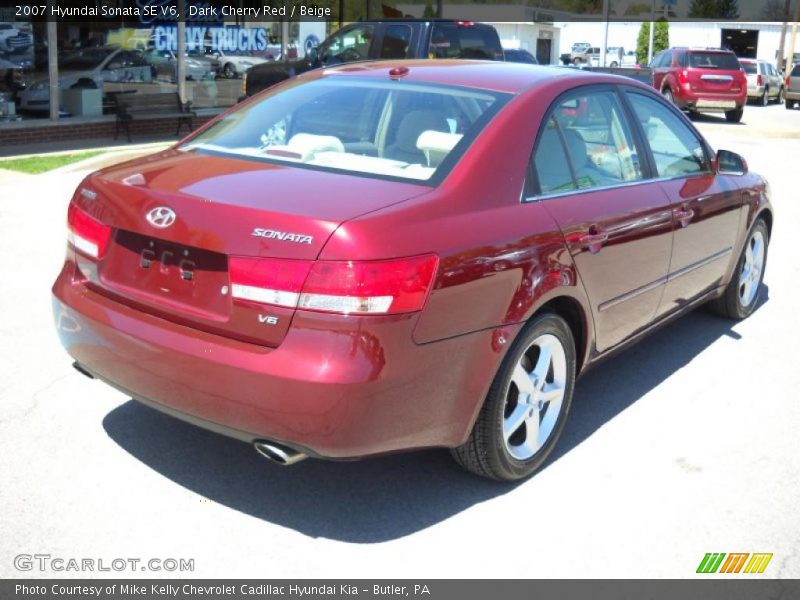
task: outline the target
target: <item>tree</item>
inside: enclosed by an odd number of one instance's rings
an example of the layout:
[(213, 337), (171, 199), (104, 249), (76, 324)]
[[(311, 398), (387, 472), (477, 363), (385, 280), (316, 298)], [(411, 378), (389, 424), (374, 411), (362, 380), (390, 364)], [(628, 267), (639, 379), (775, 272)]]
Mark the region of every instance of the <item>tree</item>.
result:
[(698, 18), (720, 20), (735, 20), (739, 18), (738, 4), (738, 0), (692, 0), (689, 11), (689, 18)]
[(430, 0), (428, 0), (426, 3), (423, 14), (423, 18), (432, 18), (436, 17), (436, 12)]
[[(653, 46), (653, 55), (654, 55), (670, 46), (669, 39), (669, 22), (663, 19), (655, 22)], [(636, 55), (638, 63), (643, 65), (647, 63), (650, 28), (650, 22), (644, 21), (641, 25), (637, 41)]]

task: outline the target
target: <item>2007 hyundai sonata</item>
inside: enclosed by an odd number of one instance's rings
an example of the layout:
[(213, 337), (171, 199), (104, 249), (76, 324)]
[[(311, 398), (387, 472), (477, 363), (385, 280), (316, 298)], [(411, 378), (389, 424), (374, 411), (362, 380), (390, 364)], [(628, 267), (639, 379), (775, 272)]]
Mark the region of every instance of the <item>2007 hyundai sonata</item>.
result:
[(448, 447), (459, 464), (480, 475), (506, 481), (526, 477), (542, 464), (557, 442), (569, 410), (576, 376), (593, 363), (672, 318), (707, 302), (726, 318), (746, 318), (758, 303), (773, 217), (767, 184), (736, 153), (713, 150), (682, 114), (648, 87), (621, 77), (546, 67), (463, 61), (406, 61), (344, 66), (305, 74), (247, 100), (167, 151), (93, 173), (78, 188), (68, 209), (68, 256), (54, 287), (54, 312), (61, 340), (80, 371), (105, 381), (134, 398), (177, 417), (248, 442), (271, 460), (288, 465), (304, 457), (353, 458), (427, 447)]

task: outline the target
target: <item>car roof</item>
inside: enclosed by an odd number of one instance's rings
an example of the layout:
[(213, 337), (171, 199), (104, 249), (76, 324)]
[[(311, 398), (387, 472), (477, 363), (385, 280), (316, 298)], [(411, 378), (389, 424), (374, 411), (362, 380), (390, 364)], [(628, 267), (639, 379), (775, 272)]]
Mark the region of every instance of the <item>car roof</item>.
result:
[(301, 76), (309, 79), (340, 75), (348, 75), (357, 77), (390, 79), (389, 70), (398, 67), (408, 67), (408, 73), (402, 77), (402, 81), (411, 81), (423, 83), (435, 83), (483, 90), (516, 94), (532, 87), (559, 80), (571, 79), (575, 81), (575, 85), (606, 82), (611, 83), (623, 83), (639, 86), (643, 86), (632, 79), (618, 75), (604, 74), (573, 68), (510, 62), (455, 59), (443, 60), (414, 59), (410, 60), (377, 61), (353, 63), (311, 71)]

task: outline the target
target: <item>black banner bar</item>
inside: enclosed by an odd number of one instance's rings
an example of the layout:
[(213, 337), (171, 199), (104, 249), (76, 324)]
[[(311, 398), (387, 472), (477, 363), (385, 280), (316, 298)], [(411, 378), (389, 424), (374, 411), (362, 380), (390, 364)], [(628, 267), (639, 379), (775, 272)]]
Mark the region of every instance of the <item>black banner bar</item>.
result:
[(367, 579), (337, 580), (112, 580), (0, 580), (0, 598), (40, 600), (94, 599), (103, 600), (162, 600), (166, 599), (191, 600), (202, 598), (241, 600), (345, 600), (386, 600), (393, 599), (430, 600), (484, 600), (491, 598), (510, 600), (585, 598), (595, 600), (730, 600), (792, 599), (800, 597), (800, 580), (745, 579), (741, 578), (720, 579), (713, 575), (692, 580), (371, 580)]

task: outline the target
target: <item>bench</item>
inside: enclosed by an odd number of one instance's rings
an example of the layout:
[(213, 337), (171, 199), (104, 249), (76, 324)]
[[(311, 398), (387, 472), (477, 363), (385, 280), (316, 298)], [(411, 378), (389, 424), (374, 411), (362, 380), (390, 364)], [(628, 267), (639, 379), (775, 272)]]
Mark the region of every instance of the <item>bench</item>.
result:
[(130, 123), (137, 118), (148, 119), (176, 119), (177, 123), (176, 136), (180, 133), (182, 125), (186, 124), (191, 132), (193, 128), (193, 119), (195, 112), (191, 110), (191, 102), (182, 103), (178, 92), (163, 92), (165, 93), (127, 94), (121, 94), (116, 97), (116, 110), (115, 141), (118, 137), (120, 128), (124, 128), (128, 142), (131, 142), (130, 131)]

